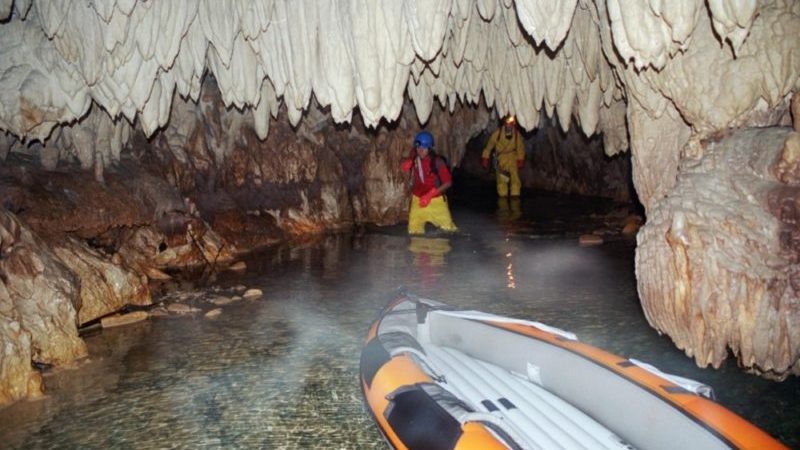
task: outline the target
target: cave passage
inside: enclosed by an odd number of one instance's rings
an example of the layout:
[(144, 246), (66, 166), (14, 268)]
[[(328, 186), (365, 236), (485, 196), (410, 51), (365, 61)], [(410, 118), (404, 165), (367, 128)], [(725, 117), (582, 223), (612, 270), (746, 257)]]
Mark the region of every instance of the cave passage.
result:
[[(384, 448), (384, 443), (362, 403), (358, 382), (359, 353), (370, 323), (398, 287), (460, 307), (532, 319), (575, 332), (581, 340), (627, 357), (649, 362), (664, 370), (714, 386), (720, 402), (792, 447), (800, 446), (800, 379), (793, 377), (779, 384), (742, 373), (732, 362), (717, 370), (701, 370), (668, 340), (647, 325), (637, 297), (633, 267), (634, 239), (618, 232), (618, 223), (633, 207), (628, 203), (525, 191), (518, 210), (499, 205), (491, 187), (456, 174), (460, 184), (451, 198), (454, 218), (462, 230), (457, 235), (406, 236), (404, 224), (326, 235), (310, 241), (281, 244), (247, 257), (247, 270), (204, 280), (190, 279), (174, 285), (156, 301), (185, 303), (205, 311), (218, 307), (211, 302), (233, 297), (245, 287), (262, 289), (264, 297), (225, 304), (220, 315), (210, 320), (201, 313), (180, 317), (155, 318), (132, 325), (84, 334), (91, 357), (81, 368), (46, 374), (48, 397), (37, 402), (21, 402), (0, 411), (0, 441), (15, 448), (225, 447), (229, 448)], [(580, 235), (605, 230), (603, 246), (579, 246)]]
[[(160, 447), (164, 446), (369, 448), (382, 446), (362, 406), (355, 380), (360, 345), (372, 316), (398, 285), (452, 304), (543, 321), (573, 331), (589, 343), (713, 385), (722, 403), (791, 446), (799, 447), (800, 299), (800, 2), (781, 0), (648, 2), (625, 0), (445, 0), (252, 0), (248, 1), (152, 0), (0, 0), (0, 408), (0, 447)], [(456, 165), (456, 186), (448, 195), (459, 234), (410, 238), (405, 232), (411, 190), (401, 163), (421, 130), (436, 136), (435, 150)], [(498, 200), (481, 151), (491, 131), (510, 114), (525, 136), (522, 200)], [(97, 325), (143, 320), (126, 328), (96, 330)], [(521, 150), (503, 164), (513, 180)], [(184, 280), (188, 267), (202, 273)]]

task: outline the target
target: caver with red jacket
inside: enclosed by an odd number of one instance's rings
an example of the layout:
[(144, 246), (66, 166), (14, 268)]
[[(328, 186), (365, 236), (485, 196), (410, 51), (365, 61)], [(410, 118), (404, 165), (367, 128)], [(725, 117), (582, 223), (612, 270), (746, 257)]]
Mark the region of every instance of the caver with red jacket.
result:
[(409, 216), (408, 230), (410, 234), (425, 234), (425, 224), (429, 222), (435, 226), (445, 231), (458, 231), (453, 221), (446, 200), (443, 194), (452, 184), (452, 176), (444, 160), (432, 151), (433, 143), (433, 136), (428, 131), (422, 131), (415, 136), (414, 149), (409, 156), (400, 163), (404, 172), (412, 171), (414, 180)]

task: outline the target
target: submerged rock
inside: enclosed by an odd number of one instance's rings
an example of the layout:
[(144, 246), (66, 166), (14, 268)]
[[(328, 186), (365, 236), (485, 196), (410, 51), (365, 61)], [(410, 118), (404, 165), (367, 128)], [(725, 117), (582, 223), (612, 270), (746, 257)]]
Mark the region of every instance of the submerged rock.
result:
[(243, 295), (244, 299), (254, 300), (260, 298), (263, 294), (263, 292), (259, 289), (255, 288), (251, 288), (251, 289), (246, 290)]
[(245, 262), (243, 261), (238, 261), (227, 268), (228, 270), (233, 271), (242, 271), (246, 270), (247, 266)]
[(210, 302), (214, 304), (214, 305), (221, 306), (227, 305), (237, 301), (241, 299), (241, 298), (236, 299), (238, 298), (233, 297), (233, 298), (219, 296), (210, 300)]
[(592, 234), (584, 234), (579, 237), (579, 244), (582, 246), (590, 246), (601, 245), (604, 241), (602, 237), (598, 235)]
[(127, 325), (145, 320), (149, 317), (149, 313), (145, 311), (135, 311), (125, 314), (117, 314), (101, 318), (101, 324), (103, 328), (108, 328)]
[(205, 317), (209, 318), (213, 318), (218, 316), (222, 314), (222, 309), (220, 308), (215, 308), (205, 313)]
[(193, 307), (180, 303), (174, 303), (167, 306), (167, 310), (171, 313), (178, 314), (191, 314), (196, 313), (201, 311), (201, 309)]

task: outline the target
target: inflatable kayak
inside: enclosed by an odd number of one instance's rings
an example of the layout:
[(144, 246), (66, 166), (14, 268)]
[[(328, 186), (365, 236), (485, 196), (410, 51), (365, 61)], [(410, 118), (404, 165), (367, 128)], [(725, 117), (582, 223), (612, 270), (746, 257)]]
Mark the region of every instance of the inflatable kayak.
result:
[(764, 432), (714, 401), (712, 389), (697, 382), (668, 374), (639, 361), (625, 359), (577, 341), (575, 335), (546, 325), (473, 311), (454, 310), (441, 303), (404, 293), (386, 307), (371, 328), (361, 356), (360, 375), (364, 398), (375, 422), (391, 447), (399, 449), (659, 449), (722, 449), (737, 448), (760, 449), (786, 448)]

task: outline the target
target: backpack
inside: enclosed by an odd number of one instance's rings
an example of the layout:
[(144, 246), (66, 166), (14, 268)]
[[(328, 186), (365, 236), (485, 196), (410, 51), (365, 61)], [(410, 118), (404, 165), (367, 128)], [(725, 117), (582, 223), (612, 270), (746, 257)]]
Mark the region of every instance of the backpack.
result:
[(442, 185), (440, 171), (442, 166), (446, 167), (449, 171), (451, 176), (451, 184), (452, 182), (453, 171), (447, 159), (447, 158), (435, 152), (431, 148), (429, 156), (432, 160), (433, 164), (433, 169), (432, 171), (436, 177), (436, 186), (437, 188)]

